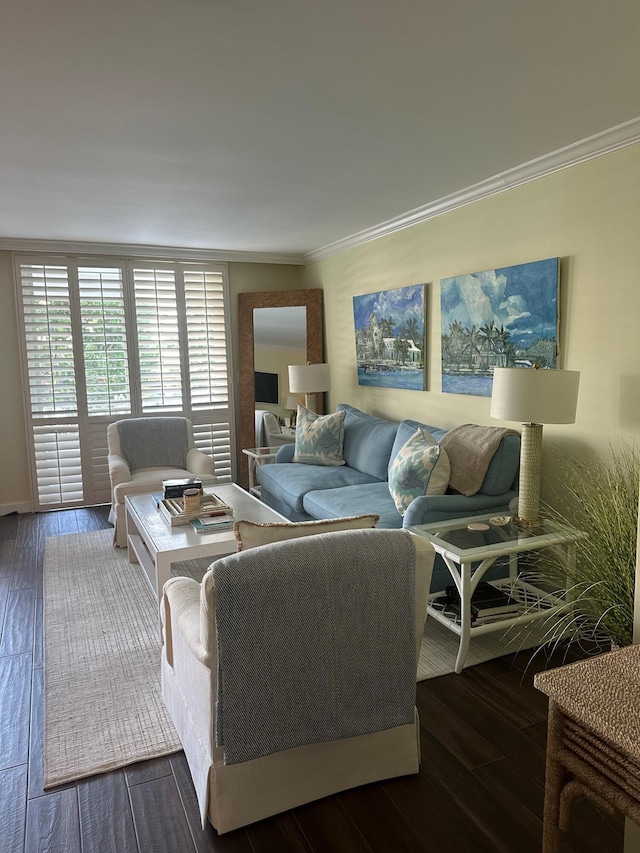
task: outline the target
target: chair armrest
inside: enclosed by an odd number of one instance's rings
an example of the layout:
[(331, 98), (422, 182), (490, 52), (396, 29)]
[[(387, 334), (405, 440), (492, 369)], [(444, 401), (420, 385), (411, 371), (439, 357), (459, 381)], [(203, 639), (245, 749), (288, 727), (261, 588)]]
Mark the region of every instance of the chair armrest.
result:
[(132, 479), (131, 471), (127, 462), (123, 456), (116, 454), (108, 454), (108, 463), (109, 475), (112, 487), (128, 482)]
[(291, 463), (295, 452), (295, 443), (289, 443), (281, 446), (277, 452), (275, 460), (276, 463)]
[(200, 637), (200, 599), (201, 589), (200, 584), (190, 578), (175, 577), (165, 583), (162, 600), (161, 611), (163, 626), (163, 639), (166, 649), (167, 662), (173, 667), (173, 633), (179, 633), (195, 658), (209, 668), (211, 664), (212, 656), (202, 645)]
[(509, 511), (508, 507), (509, 503), (517, 494), (514, 490), (500, 495), (492, 496), (479, 493), (473, 496), (455, 495), (428, 495), (415, 498), (405, 512), (403, 519), (403, 527), (421, 524), (434, 523), (491, 511), (498, 513), (505, 513)]
[(215, 471), (213, 458), (196, 448), (190, 448), (187, 453), (186, 460), (186, 469), (191, 473), (197, 475), (214, 475)]

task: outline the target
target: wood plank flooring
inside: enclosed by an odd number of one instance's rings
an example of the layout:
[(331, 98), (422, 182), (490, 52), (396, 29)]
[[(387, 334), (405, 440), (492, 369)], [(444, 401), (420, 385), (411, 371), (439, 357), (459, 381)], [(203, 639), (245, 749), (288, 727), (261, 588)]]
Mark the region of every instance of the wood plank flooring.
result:
[[(422, 763), (420, 774), (347, 791), (220, 837), (210, 826), (202, 831), (190, 776), (183, 753), (147, 762), (44, 792), (41, 748), (43, 727), (42, 572), (45, 537), (108, 528), (106, 507), (35, 515), (0, 517), (0, 853), (205, 853), (418, 853), (536, 853), (540, 850), (545, 758), (546, 698), (532, 687), (533, 673), (545, 664), (523, 653), (418, 684), (417, 699), (421, 722)], [(565, 849), (571, 853), (622, 853), (623, 820), (604, 815), (586, 800), (575, 804)]]

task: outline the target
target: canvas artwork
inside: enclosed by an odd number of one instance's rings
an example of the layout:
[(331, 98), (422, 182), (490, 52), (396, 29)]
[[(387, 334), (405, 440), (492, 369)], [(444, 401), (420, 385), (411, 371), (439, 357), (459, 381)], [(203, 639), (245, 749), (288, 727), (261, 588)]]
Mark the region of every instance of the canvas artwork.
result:
[(556, 368), (558, 312), (559, 258), (552, 258), (534, 262), (448, 278), (441, 280), (442, 391), (448, 393), (490, 396), (492, 389), (492, 374), (495, 367), (528, 367), (537, 362), (544, 368)]
[(358, 384), (416, 390), (425, 390), (425, 284), (419, 284), (353, 297)]

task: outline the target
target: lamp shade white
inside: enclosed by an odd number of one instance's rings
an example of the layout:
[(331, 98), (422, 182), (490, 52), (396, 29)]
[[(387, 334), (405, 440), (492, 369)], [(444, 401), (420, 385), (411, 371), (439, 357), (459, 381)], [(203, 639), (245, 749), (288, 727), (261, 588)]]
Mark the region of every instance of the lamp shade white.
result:
[(525, 526), (536, 526), (540, 524), (540, 491), (543, 423), (559, 424), (575, 422), (580, 373), (575, 371), (518, 368), (495, 368), (494, 373), (490, 417), (522, 422), (517, 522)]
[(515, 368), (495, 368), (493, 376), (493, 384), (490, 417), (506, 420), (533, 423), (552, 424), (575, 423), (580, 371)]
[(301, 393), (311, 393), (322, 392), (330, 390), (330, 370), (329, 365), (325, 363), (319, 364), (289, 365), (288, 369), (289, 375), (289, 389), (292, 394)]

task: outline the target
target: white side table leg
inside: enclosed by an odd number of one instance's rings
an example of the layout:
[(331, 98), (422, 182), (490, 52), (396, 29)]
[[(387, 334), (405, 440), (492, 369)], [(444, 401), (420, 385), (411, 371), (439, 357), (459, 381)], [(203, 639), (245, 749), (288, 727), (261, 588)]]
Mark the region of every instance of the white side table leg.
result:
[(471, 613), (470, 614), (471, 594), (471, 563), (462, 563), (460, 566), (460, 586), (461, 608), (461, 628), (460, 643), (455, 665), (455, 673), (461, 674), (467, 656), (470, 643)]

